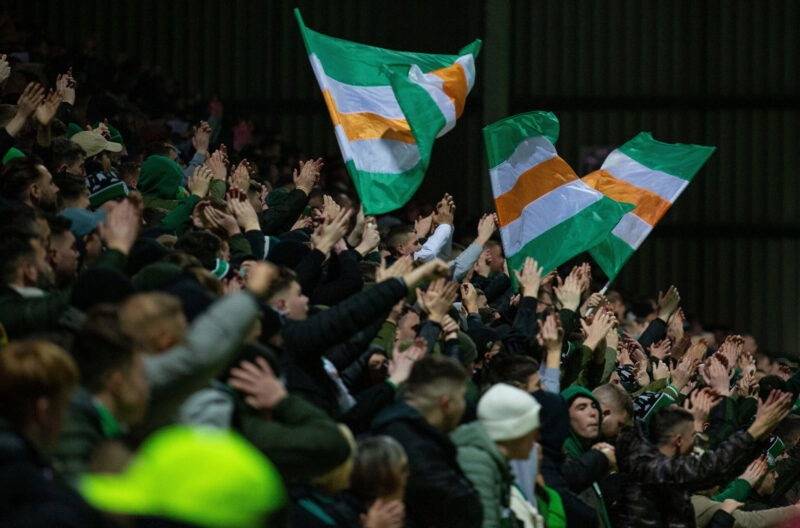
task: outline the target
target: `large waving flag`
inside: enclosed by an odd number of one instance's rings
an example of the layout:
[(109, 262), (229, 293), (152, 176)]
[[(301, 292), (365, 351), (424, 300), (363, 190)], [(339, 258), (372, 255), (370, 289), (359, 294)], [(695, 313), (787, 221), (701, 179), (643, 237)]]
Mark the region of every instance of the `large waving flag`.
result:
[[(480, 47), (480, 41), (475, 41), (455, 55), (443, 55), (389, 50), (323, 35), (306, 27), (297, 8), (295, 14), (301, 30), (311, 65), (335, 127), (335, 132), (341, 152), (367, 214), (379, 214), (402, 207), (415, 193), (422, 181), (429, 163), (434, 139), (452, 129), (463, 110), (467, 95), (474, 84), (475, 74), (474, 61)], [(401, 106), (390, 82), (390, 76), (401, 90), (405, 104)], [(414, 114), (410, 121), (404, 112), (406, 108)]]
[(656, 141), (649, 132), (643, 132), (610, 153), (600, 169), (585, 176), (582, 181), (612, 199), (633, 204), (635, 209), (624, 216), (604, 241), (590, 251), (593, 258), (612, 281), (627, 260), (646, 238), (653, 228), (683, 191), (714, 151), (716, 147), (685, 144), (673, 144)]
[(500, 227), (501, 237), (510, 269), (520, 269), (526, 257), (531, 256), (548, 271), (603, 241), (625, 213), (633, 207), (613, 200), (585, 184), (564, 160), (559, 157), (554, 146), (559, 130), (558, 120), (553, 113), (537, 111), (506, 118), (483, 129), (489, 163), (491, 180)]

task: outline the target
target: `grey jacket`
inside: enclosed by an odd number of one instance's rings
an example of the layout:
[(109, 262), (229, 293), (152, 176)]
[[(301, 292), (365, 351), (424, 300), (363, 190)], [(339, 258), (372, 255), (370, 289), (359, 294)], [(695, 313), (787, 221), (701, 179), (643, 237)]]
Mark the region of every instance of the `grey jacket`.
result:
[(145, 369), (152, 393), (146, 421), (142, 428), (146, 433), (176, 420), (178, 409), (189, 396), (207, 386), (210, 380), (222, 370), (234, 357), (259, 313), (259, 308), (255, 298), (251, 293), (243, 292), (223, 297), (210, 306), (208, 310), (195, 319), (188, 331), (184, 342), (160, 354), (150, 355), (145, 358)]

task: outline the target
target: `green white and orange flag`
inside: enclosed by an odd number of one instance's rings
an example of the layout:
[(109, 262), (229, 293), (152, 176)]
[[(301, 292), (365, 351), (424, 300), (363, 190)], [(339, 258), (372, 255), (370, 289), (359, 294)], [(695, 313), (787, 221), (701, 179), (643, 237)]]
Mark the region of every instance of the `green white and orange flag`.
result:
[(554, 144), (558, 137), (559, 123), (554, 113), (537, 111), (506, 118), (483, 129), (490, 170), (491, 181), (500, 227), (500, 231), (509, 269), (519, 270), (528, 256), (535, 258), (545, 271), (549, 271), (582, 252), (599, 244), (632, 206), (615, 201), (588, 186), (557, 153)]
[(714, 151), (716, 147), (686, 144), (673, 144), (656, 141), (649, 132), (643, 132), (610, 153), (599, 170), (584, 176), (583, 181), (609, 198), (635, 205), (635, 209), (624, 216), (605, 240), (590, 251), (591, 256), (611, 280), (615, 278), (627, 260), (642, 243), (654, 227), (684, 190)]
[[(399, 208), (411, 198), (421, 184), (428, 167), (434, 140), (453, 128), (464, 107), (467, 95), (475, 83), (475, 59), (480, 48), (479, 39), (462, 49), (457, 55), (432, 54), (390, 50), (327, 36), (305, 27), (298, 8), (294, 10), (313, 69), (334, 125), (336, 138), (347, 167), (367, 214), (380, 214)], [(393, 83), (401, 93), (396, 94)]]

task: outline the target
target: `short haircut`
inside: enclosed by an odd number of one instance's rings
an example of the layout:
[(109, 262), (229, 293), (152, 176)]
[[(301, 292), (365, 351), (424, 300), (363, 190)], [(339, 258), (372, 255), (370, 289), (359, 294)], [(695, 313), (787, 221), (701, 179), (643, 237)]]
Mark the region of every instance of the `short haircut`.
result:
[(73, 347), (73, 355), (81, 372), (82, 385), (92, 392), (98, 392), (104, 388), (104, 381), (107, 374), (116, 370), (122, 370), (130, 366), (133, 359), (134, 349), (131, 340), (123, 333), (118, 314), (118, 306), (110, 304), (98, 304), (88, 312), (86, 321), (77, 335)]
[(796, 399), (797, 396), (783, 379), (775, 375), (769, 375), (764, 377), (759, 381), (758, 390), (758, 398), (763, 401), (767, 399), (772, 391), (776, 390), (788, 393), (793, 393)]
[(207, 230), (197, 230), (195, 231), (189, 231), (179, 238), (175, 246), (176, 250), (184, 252), (196, 257), (206, 269), (214, 269), (222, 244), (221, 240), (218, 236)]
[(173, 295), (157, 292), (135, 294), (124, 301), (119, 308), (119, 317), (120, 327), (127, 336), (145, 346), (149, 345), (149, 330), (160, 323), (169, 323), (172, 317), (183, 313), (183, 308), (179, 299)]
[(70, 219), (61, 216), (51, 215), (45, 215), (50, 229), (51, 236), (60, 236), (70, 231), (71, 225), (72, 223)]
[(487, 388), (498, 383), (504, 383), (513, 385), (518, 387), (527, 388), (528, 378), (539, 371), (539, 363), (534, 359), (528, 356), (519, 355), (513, 354), (501, 353), (492, 358), (483, 370), (482, 386)]
[(377, 436), (365, 438), (359, 441), (357, 454), (354, 463), (350, 491), (367, 504), (378, 498), (387, 496), (397, 491), (400, 487), (403, 473), (408, 470), (408, 458), (404, 449), (398, 441), (388, 436)]
[(416, 401), (430, 401), (453, 390), (454, 386), (463, 386), (467, 379), (467, 374), (464, 368), (456, 360), (445, 357), (429, 355), (415, 362), (403, 389), (403, 394), (406, 399), (412, 399)]
[(39, 398), (48, 398), (65, 397), (78, 385), (79, 371), (73, 359), (61, 347), (43, 340), (14, 341), (0, 351), (0, 416), (8, 421), (16, 428), (22, 427), (32, 414), (34, 405)]
[(615, 408), (623, 410), (632, 418), (634, 418), (633, 401), (630, 395), (624, 389), (614, 384), (608, 383), (599, 386), (593, 390), (593, 393), (600, 402), (606, 402)]
[(694, 418), (692, 414), (687, 410), (673, 404), (657, 412), (653, 417), (650, 423), (650, 440), (657, 445), (662, 445), (668, 442), (670, 437), (673, 435), (676, 429), (686, 423), (692, 423)]
[(33, 236), (39, 236), (39, 228), (37, 224), (37, 213), (31, 208), (25, 205), (17, 203), (3, 205), (0, 209), (0, 230), (12, 229), (24, 232), (29, 233)]
[(27, 193), (31, 186), (40, 179), (41, 173), (38, 168), (41, 163), (40, 161), (29, 157), (13, 159), (6, 164), (0, 175), (0, 196), (11, 200), (20, 201), (24, 201)]
[(52, 142), (52, 162), (50, 168), (53, 172), (62, 165), (71, 165), (76, 162), (84, 160), (87, 154), (80, 145), (66, 138), (54, 138)]
[(0, 230), (0, 278), (3, 284), (9, 284), (14, 278), (17, 269), (23, 259), (36, 257), (32, 244), (32, 240), (37, 237), (35, 234), (13, 229)]
[(59, 189), (59, 193), (64, 200), (75, 200), (84, 195), (88, 196), (89, 192), (84, 178), (80, 176), (68, 173), (56, 173), (54, 176), (54, 181)]
[(396, 226), (390, 229), (386, 237), (386, 242), (387, 248), (392, 254), (396, 254), (397, 248), (405, 243), (408, 236), (413, 235), (415, 236), (415, 231), (412, 226), (404, 225)]
[(264, 297), (265, 299), (270, 300), (275, 296), (285, 291), (290, 287), (292, 283), (298, 281), (296, 273), (292, 269), (282, 266), (278, 268), (278, 276), (272, 281)]

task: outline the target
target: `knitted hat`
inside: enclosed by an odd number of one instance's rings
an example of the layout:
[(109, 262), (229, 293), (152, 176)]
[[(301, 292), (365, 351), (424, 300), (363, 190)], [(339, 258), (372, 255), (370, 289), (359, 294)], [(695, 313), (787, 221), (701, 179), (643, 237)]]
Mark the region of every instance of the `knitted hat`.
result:
[(174, 199), (177, 197), (179, 188), (183, 179), (183, 173), (180, 166), (174, 161), (168, 157), (157, 155), (150, 155), (142, 164), (139, 178), (137, 184), (137, 189), (144, 195), (149, 195), (164, 199)]
[(2, 159), (2, 164), (4, 165), (14, 159), (22, 158), (26, 157), (25, 153), (15, 147), (11, 147), (5, 154)]
[(478, 419), (484, 427), (490, 438), (496, 441), (510, 440), (520, 438), (539, 427), (539, 418), (540, 404), (528, 393), (510, 385), (501, 383), (493, 386), (485, 393), (478, 403), (477, 412)]
[(599, 401), (593, 393), (587, 388), (581, 385), (573, 384), (562, 391), (561, 394), (568, 406), (571, 405), (574, 400), (579, 397), (584, 397), (590, 399), (599, 411), (601, 407)]

